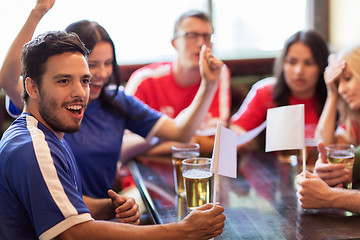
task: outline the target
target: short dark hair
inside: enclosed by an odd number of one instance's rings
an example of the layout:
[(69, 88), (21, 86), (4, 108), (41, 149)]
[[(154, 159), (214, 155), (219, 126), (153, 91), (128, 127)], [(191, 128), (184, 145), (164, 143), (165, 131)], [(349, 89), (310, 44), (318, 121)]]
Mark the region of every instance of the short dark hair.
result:
[(89, 51), (81, 41), (78, 36), (74, 33), (68, 33), (64, 31), (49, 31), (41, 34), (29, 42), (24, 45), (22, 52), (21, 60), (22, 66), (22, 74), (24, 89), (22, 95), (24, 102), (27, 102), (29, 96), (27, 92), (26, 93), (25, 81), (28, 76), (34, 80), (36, 85), (40, 88), (41, 86), (41, 78), (45, 71), (45, 64), (49, 57), (60, 54), (68, 52), (79, 52), (86, 58), (88, 57)]
[(186, 12), (179, 16), (175, 22), (174, 29), (174, 36), (176, 36), (176, 34), (180, 25), (182, 20), (189, 17), (197, 18), (206, 22), (210, 23), (211, 26), (213, 31), (215, 31), (214, 30), (210, 16), (206, 13), (198, 10), (190, 10)]
[(290, 36), (286, 41), (279, 57), (276, 59), (274, 67), (274, 74), (276, 81), (274, 88), (274, 100), (277, 106), (289, 105), (290, 90), (285, 81), (284, 72), (283, 68), (288, 51), (292, 44), (300, 42), (309, 47), (317, 65), (319, 68), (319, 74), (317, 83), (316, 88), (316, 95), (319, 104), (318, 109), (319, 117), (324, 106), (327, 95), (327, 91), (325, 82), (323, 74), (328, 63), (329, 50), (326, 42), (320, 34), (313, 30), (309, 30), (305, 31), (299, 31)]

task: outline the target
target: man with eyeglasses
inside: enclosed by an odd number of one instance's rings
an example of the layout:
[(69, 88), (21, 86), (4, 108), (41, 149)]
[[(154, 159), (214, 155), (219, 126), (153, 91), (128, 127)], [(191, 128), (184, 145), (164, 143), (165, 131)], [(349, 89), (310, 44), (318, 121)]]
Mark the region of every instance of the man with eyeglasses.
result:
[[(135, 96), (153, 108), (171, 117), (175, 117), (191, 103), (200, 85), (201, 79), (199, 67), (199, 55), (202, 45), (212, 48), (212, 39), (214, 30), (209, 17), (206, 13), (200, 11), (192, 10), (181, 15), (175, 23), (174, 36), (171, 42), (173, 47), (178, 52), (176, 58), (171, 62), (164, 62), (151, 64), (139, 69), (133, 73), (128, 82), (125, 89), (126, 93)], [(214, 137), (217, 121), (226, 125), (229, 119), (231, 103), (230, 86), (230, 71), (225, 65), (220, 74), (219, 86), (207, 115), (198, 131), (191, 141), (200, 143), (200, 147), (201, 155), (211, 155), (212, 151)], [(147, 154), (170, 153), (173, 142), (165, 142), (151, 149)]]

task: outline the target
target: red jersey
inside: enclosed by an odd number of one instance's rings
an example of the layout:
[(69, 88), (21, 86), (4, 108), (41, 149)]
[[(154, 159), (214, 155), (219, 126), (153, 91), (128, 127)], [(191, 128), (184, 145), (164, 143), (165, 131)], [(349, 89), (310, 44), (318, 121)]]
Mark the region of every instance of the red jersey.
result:
[[(128, 95), (133, 95), (151, 107), (167, 115), (172, 118), (175, 118), (181, 111), (189, 106), (193, 100), (200, 86), (200, 79), (196, 84), (185, 87), (180, 86), (175, 80), (173, 70), (173, 62), (165, 62), (163, 63), (156, 63), (148, 65), (139, 69), (132, 74), (126, 86), (125, 91)], [(219, 85), (211, 105), (209, 111), (200, 128), (203, 129), (216, 127), (216, 122), (221, 121), (224, 125), (228, 122), (230, 115), (231, 100), (230, 87), (230, 72), (227, 67), (221, 71)]]
[[(266, 120), (267, 109), (277, 107), (277, 106), (273, 99), (274, 85), (276, 80), (273, 76), (259, 81), (253, 85), (247, 96), (244, 100), (241, 106), (237, 112), (232, 116), (230, 122), (248, 131), (253, 129), (258, 126)], [(289, 101), (290, 105), (303, 104), (305, 105), (305, 125), (312, 124), (317, 124), (319, 120), (319, 112), (317, 100), (315, 97), (308, 99), (298, 99), (292, 96), (291, 95)]]

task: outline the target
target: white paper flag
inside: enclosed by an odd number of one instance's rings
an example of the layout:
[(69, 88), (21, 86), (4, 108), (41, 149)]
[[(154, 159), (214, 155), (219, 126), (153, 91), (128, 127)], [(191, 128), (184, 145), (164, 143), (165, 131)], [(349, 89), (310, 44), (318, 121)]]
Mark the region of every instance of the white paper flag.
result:
[(267, 113), (266, 142), (266, 152), (273, 151), (283, 150), (298, 149), (302, 149), (305, 147), (304, 132), (304, 107), (303, 103), (298, 105), (292, 105), (274, 108), (268, 109)]
[(222, 126), (219, 122), (217, 125), (217, 129), (215, 137), (214, 145), (212, 158), (211, 171), (220, 175), (235, 178), (237, 177), (237, 170), (236, 139), (237, 135), (235, 131), (226, 128)]

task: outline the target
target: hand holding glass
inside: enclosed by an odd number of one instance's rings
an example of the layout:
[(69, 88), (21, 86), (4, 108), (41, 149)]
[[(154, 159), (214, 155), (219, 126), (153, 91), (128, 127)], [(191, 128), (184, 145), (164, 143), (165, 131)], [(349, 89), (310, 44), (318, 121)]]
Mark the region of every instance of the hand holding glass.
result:
[(345, 164), (345, 166), (349, 171), (349, 180), (345, 182), (344, 183), (344, 188), (351, 189), (352, 187), (352, 176), (354, 160), (354, 146), (350, 144), (332, 144), (328, 146), (327, 151), (328, 158), (330, 163), (334, 164), (339, 163)]
[(183, 177), (185, 182), (185, 186), (187, 207), (189, 211), (193, 210), (195, 208), (207, 203), (211, 202), (212, 191), (213, 187), (213, 174), (210, 170), (211, 163), (211, 159), (207, 158), (191, 158), (183, 160)]

